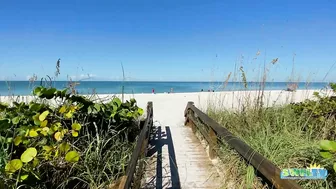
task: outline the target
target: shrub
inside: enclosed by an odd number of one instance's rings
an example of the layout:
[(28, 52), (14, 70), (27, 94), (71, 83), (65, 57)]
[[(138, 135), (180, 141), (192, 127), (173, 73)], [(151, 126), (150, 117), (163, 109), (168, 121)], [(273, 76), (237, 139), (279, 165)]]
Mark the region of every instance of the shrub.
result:
[[(1, 179), (8, 188), (15, 188), (20, 185), (36, 188), (53, 188), (60, 185), (66, 188), (83, 188), (93, 186), (98, 187), (107, 182), (109, 178), (117, 178), (120, 171), (124, 171), (132, 145), (140, 129), (137, 123), (138, 118), (143, 114), (143, 110), (136, 105), (135, 99), (122, 103), (119, 98), (113, 98), (109, 103), (96, 103), (85, 97), (68, 93), (67, 89), (58, 91), (54, 88), (36, 87), (33, 93), (38, 99), (27, 104), (14, 102), (13, 105), (0, 104), (0, 139), (1, 143), (0, 160)], [(86, 173), (101, 167), (105, 180)], [(110, 161), (117, 161), (117, 166), (108, 165)], [(119, 167), (119, 162), (123, 162), (123, 166)], [(90, 159), (100, 161), (93, 163)], [(56, 106), (53, 102), (60, 102)]]

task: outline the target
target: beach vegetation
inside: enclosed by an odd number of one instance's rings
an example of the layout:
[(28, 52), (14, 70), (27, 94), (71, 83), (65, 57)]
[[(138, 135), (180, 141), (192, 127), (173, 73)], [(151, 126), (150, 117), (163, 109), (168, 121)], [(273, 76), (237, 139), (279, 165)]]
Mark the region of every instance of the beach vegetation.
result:
[[(280, 94), (287, 94), (287, 100), (284, 104), (278, 105), (266, 103), (267, 95), (266, 97), (265, 86), (268, 76), (270, 68), (265, 64), (263, 70), (257, 91), (247, 91), (243, 93), (247, 95), (240, 96), (233, 92), (233, 98), (240, 102), (238, 106), (227, 107), (219, 105), (225, 101), (226, 96), (216, 97), (215, 105), (209, 105), (206, 111), (208, 115), (250, 146), (281, 169), (292, 168), (306, 168), (315, 163), (328, 170), (328, 176), (326, 180), (297, 180), (298, 184), (307, 189), (318, 188), (336, 188), (336, 131), (336, 83), (330, 83), (327, 90), (323, 90), (314, 93), (312, 98), (299, 102), (292, 103), (291, 97), (296, 93), (297, 85), (293, 78), (289, 83), (290, 90), (284, 89)], [(226, 179), (222, 185), (238, 188), (270, 188), (257, 173), (247, 162), (224, 141), (219, 143), (218, 156), (222, 160), (224, 175), (230, 175), (230, 179)], [(245, 71), (242, 66), (236, 66), (241, 75), (241, 80), (244, 88), (248, 90), (246, 75)], [(279, 59), (275, 59), (271, 61), (270, 66), (274, 65)], [(303, 95), (305, 91), (300, 91)]]
[(136, 138), (140, 130), (139, 123), (144, 111), (137, 106), (135, 98), (125, 102), (116, 97), (107, 102), (102, 102), (71, 93), (69, 89), (59, 90), (51, 87), (39, 86), (32, 91), (36, 99), (28, 103), (22, 102), (14, 102), (10, 104), (0, 103), (0, 110), (0, 188), (48, 188), (103, 188), (114, 182), (124, 175)]

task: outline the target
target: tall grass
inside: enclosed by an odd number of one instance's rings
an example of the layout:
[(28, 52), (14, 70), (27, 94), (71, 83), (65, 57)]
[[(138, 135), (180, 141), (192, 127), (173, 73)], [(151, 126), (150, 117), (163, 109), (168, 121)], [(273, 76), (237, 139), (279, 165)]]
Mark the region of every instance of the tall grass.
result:
[[(271, 67), (278, 62), (278, 58), (273, 59), (268, 65), (264, 59), (263, 70), (259, 82), (259, 89), (255, 91), (233, 92), (224, 96), (216, 97), (214, 101), (209, 103), (207, 111), (208, 115), (213, 118), (222, 125), (280, 168), (299, 168), (308, 167), (312, 163), (317, 163), (332, 170), (330, 162), (323, 159), (319, 154), (319, 141), (324, 138), (327, 134), (336, 129), (336, 122), (335, 118), (328, 118), (321, 125), (321, 122), (315, 122), (310, 118), (303, 115), (299, 116), (297, 115), (291, 105), (285, 105), (294, 101), (295, 92), (266, 92), (265, 89), (266, 83), (269, 77)], [(220, 146), (220, 154), (226, 174), (230, 176), (235, 188), (267, 188), (268, 186), (262, 184), (260, 178), (255, 176), (249, 165), (234, 151), (224, 142)], [(301, 180), (297, 182), (304, 188), (331, 188), (336, 187), (334, 179), (335, 175), (331, 174), (327, 181), (319, 180)], [(240, 71), (242, 86), (248, 91), (247, 78), (243, 66), (236, 63), (235, 68), (233, 81), (236, 81)], [(295, 55), (293, 58), (293, 67), (289, 82), (290, 85), (294, 85), (294, 91), (296, 84), (294, 72)], [(311, 96), (311, 91), (306, 91), (305, 99)], [(232, 95), (231, 108), (228, 102)], [(286, 100), (282, 97), (287, 94)], [(280, 95), (276, 98), (274, 94)]]

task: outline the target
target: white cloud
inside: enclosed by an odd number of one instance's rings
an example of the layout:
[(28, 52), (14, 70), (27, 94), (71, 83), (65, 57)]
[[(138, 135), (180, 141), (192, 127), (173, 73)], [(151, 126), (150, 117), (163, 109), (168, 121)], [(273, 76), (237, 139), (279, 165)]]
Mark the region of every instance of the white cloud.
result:
[(89, 79), (93, 79), (97, 76), (94, 74), (80, 74), (82, 75), (75, 76), (71, 76), (69, 77), (73, 80), (84, 80)]

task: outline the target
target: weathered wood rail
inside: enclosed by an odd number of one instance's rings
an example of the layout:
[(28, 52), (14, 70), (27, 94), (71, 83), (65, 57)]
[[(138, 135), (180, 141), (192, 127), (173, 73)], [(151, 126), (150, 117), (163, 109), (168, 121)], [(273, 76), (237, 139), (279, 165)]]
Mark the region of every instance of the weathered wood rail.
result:
[[(249, 146), (244, 142), (235, 136), (229, 131), (225, 128), (212, 119), (206, 114), (194, 106), (194, 102), (188, 102), (184, 113), (185, 115), (185, 125), (191, 127), (194, 133), (197, 129), (207, 142), (209, 145), (209, 154), (210, 158), (214, 158), (218, 152), (218, 147), (219, 139), (223, 139), (234, 149), (250, 164), (260, 173), (265, 177), (269, 183), (273, 184), (274, 187), (284, 189), (302, 189), (297, 183), (292, 180), (284, 180), (280, 179), (280, 169), (271, 162)], [(199, 121), (202, 124), (194, 124)]]
[(147, 107), (147, 116), (142, 129), (138, 138), (135, 148), (133, 152), (127, 168), (126, 171), (126, 175), (121, 178), (121, 181), (119, 185), (119, 189), (127, 189), (132, 188), (136, 189), (140, 188), (142, 174), (144, 170), (144, 159), (146, 156), (149, 137), (153, 124), (153, 106), (152, 102), (148, 102)]

